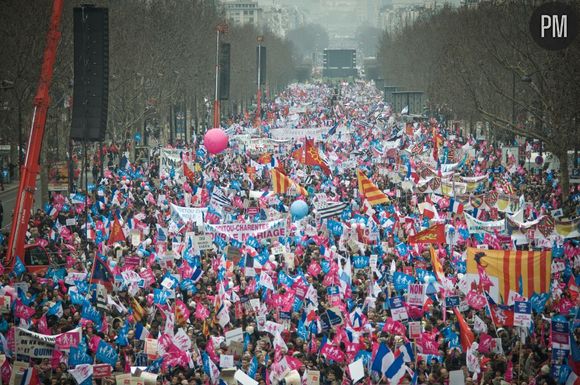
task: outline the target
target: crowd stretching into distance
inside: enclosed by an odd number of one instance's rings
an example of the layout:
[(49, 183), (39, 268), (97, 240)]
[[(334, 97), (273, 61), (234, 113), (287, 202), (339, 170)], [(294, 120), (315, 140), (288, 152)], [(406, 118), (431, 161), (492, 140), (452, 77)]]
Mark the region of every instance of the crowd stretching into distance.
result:
[[(439, 116), (413, 118), (392, 110), (372, 83), (360, 81), (335, 87), (323, 84), (295, 84), (264, 104), (261, 121), (242, 115), (226, 128), (230, 145), (218, 154), (199, 137), (191, 144), (155, 148), (139, 161), (113, 144), (102, 147), (103, 177), (69, 195), (54, 193), (30, 219), (27, 241), (50, 256), (48, 267), (38, 270), (38, 254), (19, 258), (11, 272), (3, 271), (0, 284), (0, 372), (3, 384), (104, 384), (241, 385), (454, 384), (579, 384), (580, 360), (578, 319), (580, 284), (580, 186), (572, 184), (569, 199), (563, 203), (558, 171), (524, 164), (538, 143), (522, 143), (523, 153), (505, 151), (513, 146), (473, 134)], [(5, 254), (6, 233), (0, 251)]]

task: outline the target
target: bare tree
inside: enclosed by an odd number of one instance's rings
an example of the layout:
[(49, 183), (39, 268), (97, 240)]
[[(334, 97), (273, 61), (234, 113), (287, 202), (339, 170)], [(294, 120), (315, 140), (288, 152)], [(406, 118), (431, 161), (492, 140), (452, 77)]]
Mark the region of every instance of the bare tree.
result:
[[(481, 3), (477, 8), (445, 9), (406, 28), (396, 36), (383, 35), (379, 55), (387, 83), (426, 90), (434, 103), (451, 107), (455, 113), (465, 119), (477, 119), (489, 121), (495, 127), (494, 134), (500, 136), (510, 133), (542, 141), (545, 149), (553, 153), (560, 161), (563, 200), (567, 200), (569, 193), (568, 151), (580, 147), (580, 131), (578, 119), (580, 112), (580, 73), (576, 64), (580, 56), (580, 45), (577, 39), (568, 49), (560, 51), (547, 51), (536, 45), (528, 30), (528, 24), (533, 8), (530, 2)], [(574, 6), (580, 10), (580, 2), (574, 1)]]

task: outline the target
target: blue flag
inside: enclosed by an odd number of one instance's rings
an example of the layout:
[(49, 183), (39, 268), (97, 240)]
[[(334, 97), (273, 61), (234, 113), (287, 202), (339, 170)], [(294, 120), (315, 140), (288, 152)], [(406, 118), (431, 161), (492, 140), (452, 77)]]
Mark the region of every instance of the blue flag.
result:
[(99, 343), (96, 353), (96, 358), (103, 363), (105, 363), (115, 367), (118, 358), (118, 354), (114, 347), (102, 340)]
[(112, 290), (114, 280), (114, 276), (110, 269), (104, 261), (99, 257), (95, 253), (95, 257), (93, 263), (91, 277), (88, 283), (97, 283), (105, 286), (108, 290)]
[(93, 358), (86, 353), (86, 349), (81, 346), (77, 347), (71, 347), (70, 350), (68, 360), (68, 367), (72, 367), (83, 364), (93, 364)]

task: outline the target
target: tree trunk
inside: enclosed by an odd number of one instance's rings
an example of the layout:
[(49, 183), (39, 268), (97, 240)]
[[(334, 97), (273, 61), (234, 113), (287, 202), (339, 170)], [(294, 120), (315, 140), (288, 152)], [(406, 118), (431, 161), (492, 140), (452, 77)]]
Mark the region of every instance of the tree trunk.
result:
[(560, 184), (562, 188), (562, 201), (564, 205), (568, 201), (570, 190), (569, 176), (568, 161), (568, 157), (566, 149), (559, 149), (552, 153), (558, 158), (560, 165)]

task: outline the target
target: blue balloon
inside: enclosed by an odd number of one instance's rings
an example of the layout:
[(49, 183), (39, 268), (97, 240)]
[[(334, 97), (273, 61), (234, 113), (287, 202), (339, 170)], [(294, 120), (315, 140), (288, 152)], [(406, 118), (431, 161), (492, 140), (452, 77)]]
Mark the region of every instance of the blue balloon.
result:
[(297, 200), (292, 203), (292, 204), (290, 208), (290, 211), (293, 216), (298, 220), (302, 219), (303, 218), (308, 214), (309, 210), (309, 208), (306, 202), (302, 200)]

